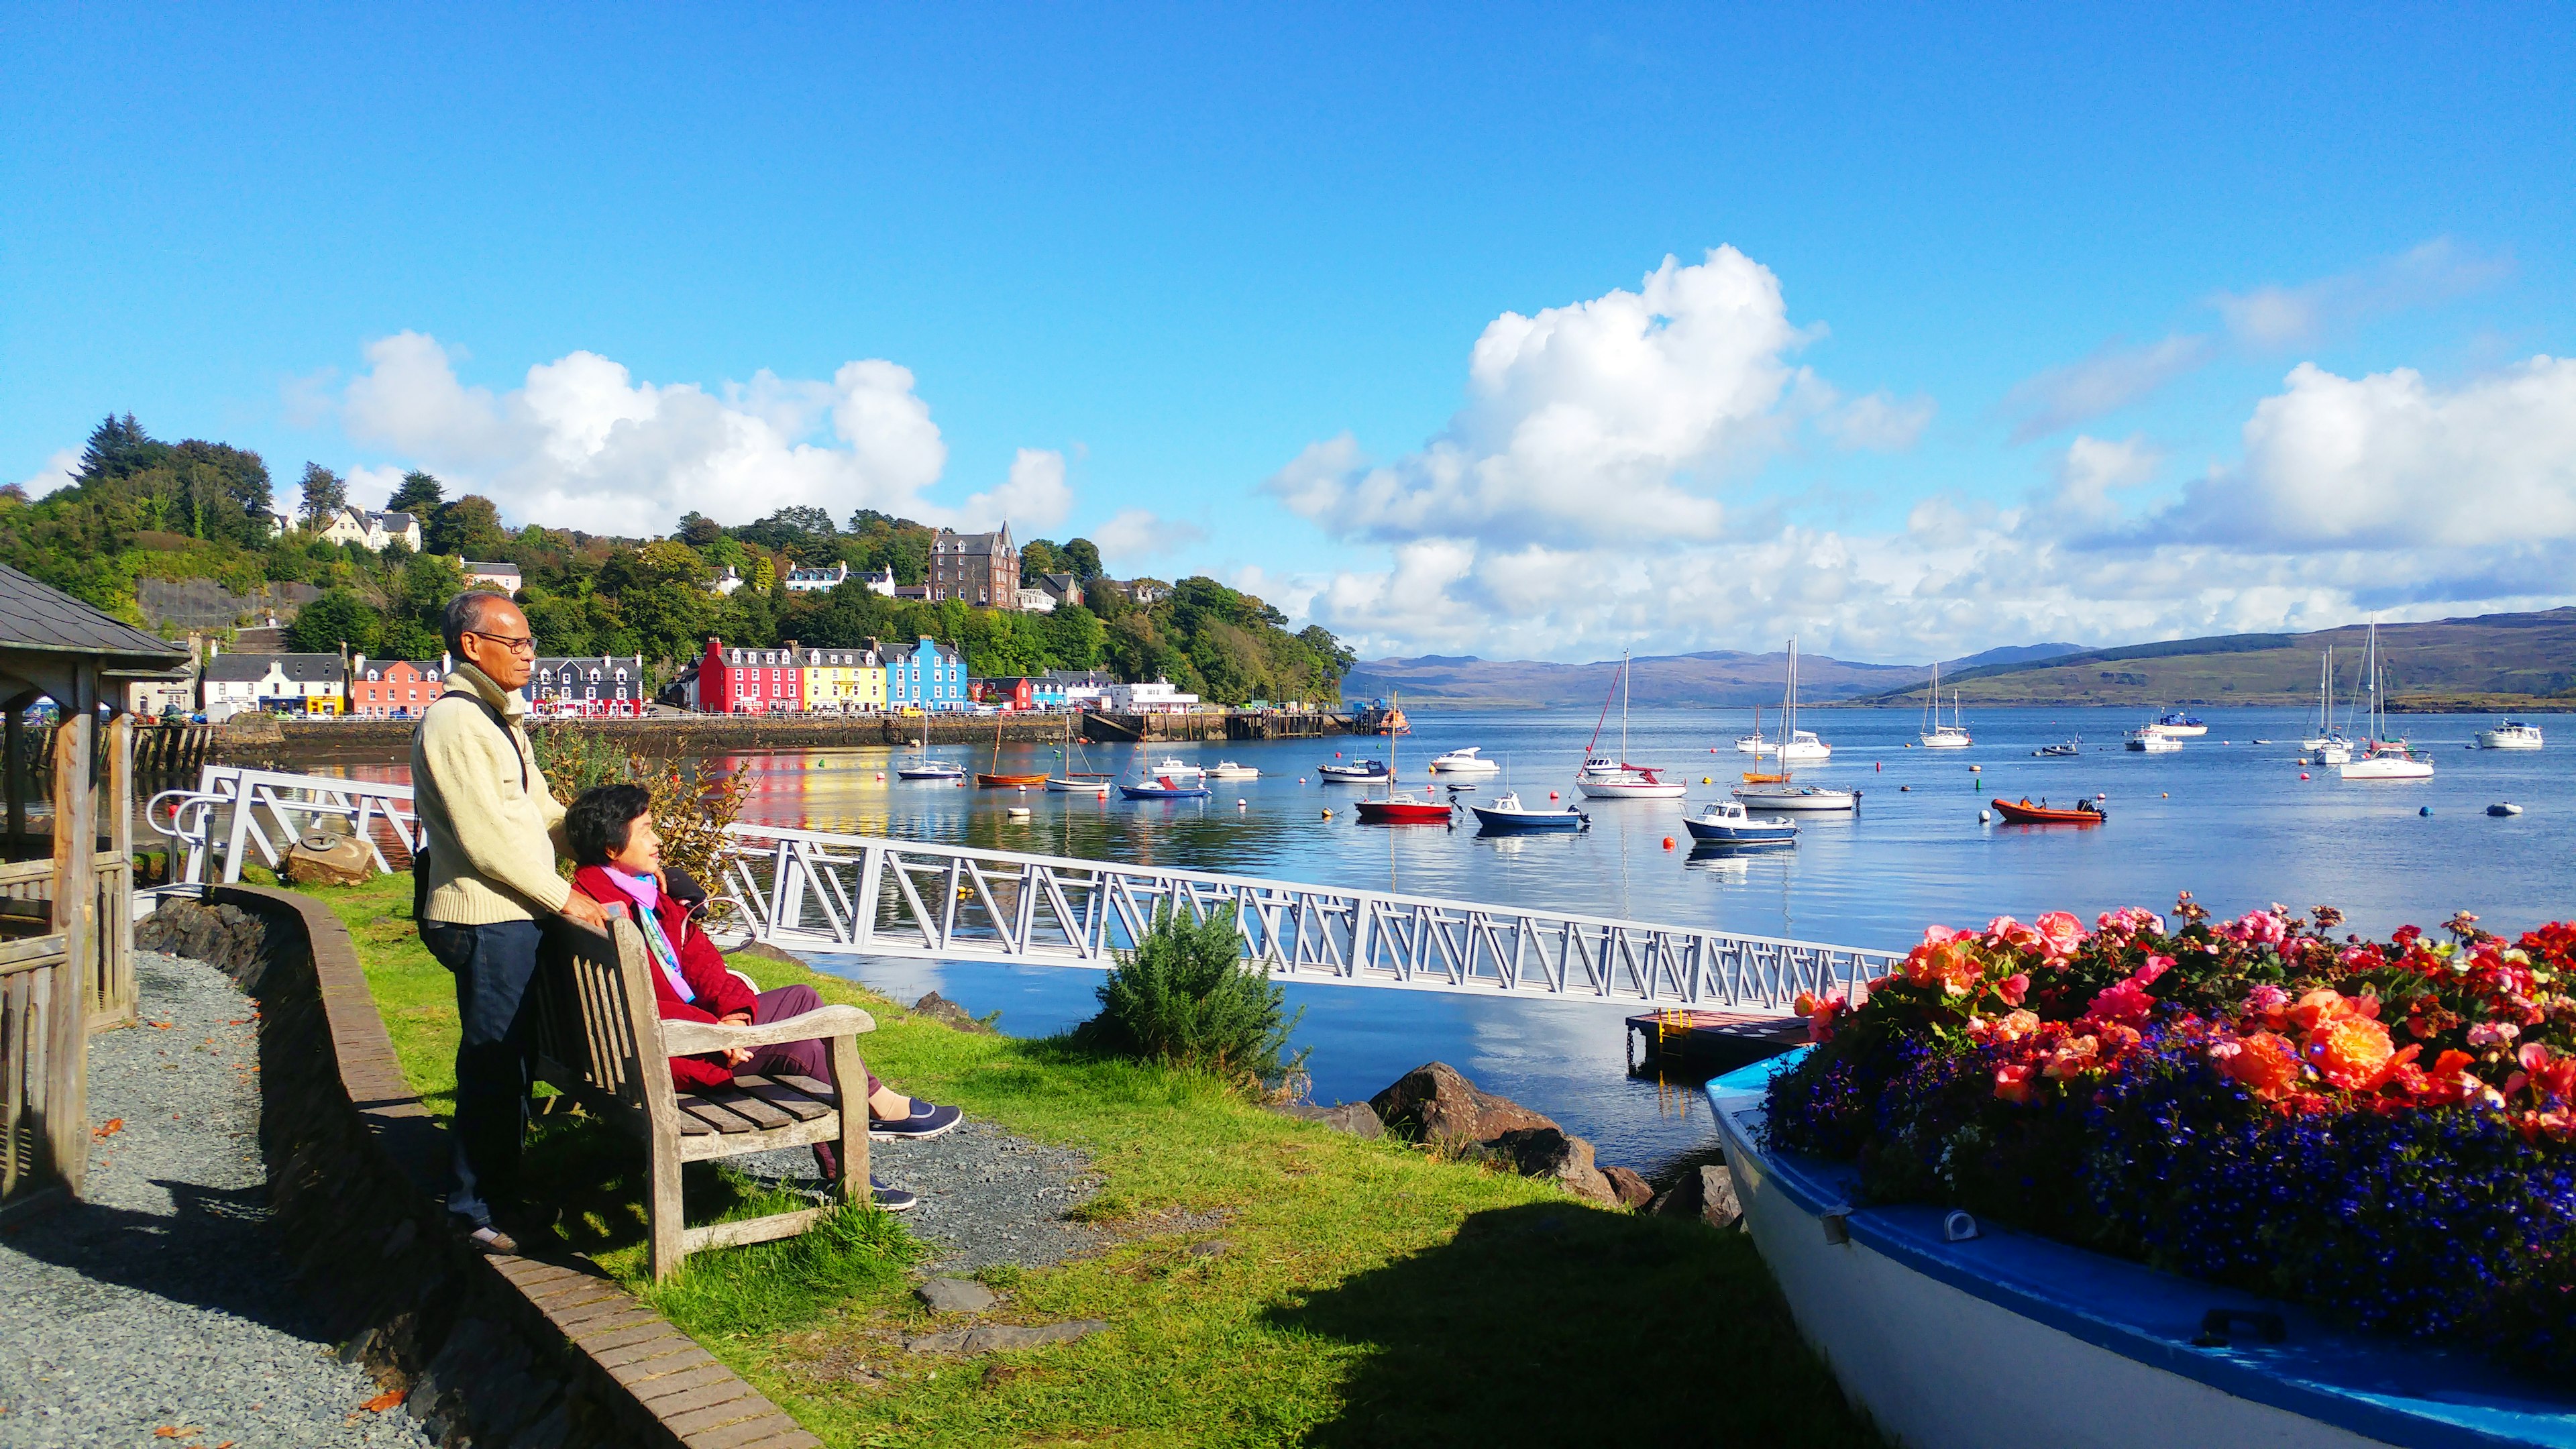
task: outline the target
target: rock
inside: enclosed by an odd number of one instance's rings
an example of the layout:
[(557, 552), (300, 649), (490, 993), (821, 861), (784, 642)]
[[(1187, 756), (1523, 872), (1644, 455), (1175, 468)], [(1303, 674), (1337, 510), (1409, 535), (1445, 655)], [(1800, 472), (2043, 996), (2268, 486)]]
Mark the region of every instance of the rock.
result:
[(942, 1022), (955, 1029), (972, 1033), (990, 1033), (992, 1028), (975, 1018), (962, 1007), (933, 991), (923, 996), (911, 1008), (914, 1013)]
[(966, 1330), (908, 1337), (903, 1341), (906, 1351), (914, 1353), (944, 1353), (972, 1356), (995, 1351), (1017, 1349), (1075, 1340), (1108, 1328), (1107, 1322), (1099, 1320), (1078, 1320), (1035, 1326), (988, 1325)]
[(339, 838), (317, 849), (315, 842), (325, 837), (315, 836), (300, 842), (288, 851), (285, 863), (285, 873), (290, 882), (300, 885), (322, 884), (347, 885), (363, 883), (374, 873), (372, 858), (366, 842), (352, 837)]
[(1710, 1164), (1702, 1167), (1699, 1172), (1702, 1200), (1701, 1217), (1712, 1226), (1722, 1229), (1738, 1226), (1742, 1220), (1742, 1210), (1736, 1195), (1731, 1170), (1725, 1164)]
[(1555, 1179), (1571, 1193), (1604, 1205), (1618, 1205), (1619, 1199), (1608, 1178), (1593, 1163), (1594, 1148), (1588, 1141), (1553, 1126), (1509, 1130), (1476, 1150), (1475, 1155), (1506, 1165), (1525, 1176)]
[(915, 1290), (915, 1296), (933, 1313), (974, 1313), (991, 1308), (997, 1300), (994, 1294), (984, 1286), (971, 1280), (941, 1277), (928, 1280)]
[(1651, 1185), (1641, 1176), (1628, 1168), (1612, 1165), (1599, 1168), (1608, 1181), (1615, 1196), (1621, 1204), (1632, 1209), (1645, 1207), (1653, 1201), (1655, 1195)]
[(1204, 1259), (1211, 1259), (1224, 1256), (1232, 1250), (1232, 1243), (1228, 1240), (1219, 1238), (1205, 1240), (1191, 1244), (1187, 1250), (1191, 1256)]
[(1659, 1196), (1650, 1211), (1657, 1216), (1697, 1217), (1700, 1213), (1703, 1201), (1701, 1175), (1694, 1170), (1681, 1178), (1672, 1189)]
[(728, 957), (749, 957), (789, 965), (802, 967), (805, 963), (791, 952), (764, 942), (752, 941), (728, 953)]
[(1368, 1103), (1343, 1103), (1329, 1108), (1308, 1104), (1281, 1105), (1270, 1109), (1278, 1114), (1305, 1121), (1321, 1123), (1333, 1129), (1368, 1139), (1375, 1139), (1384, 1136), (1384, 1125), (1373, 1108)]
[(1425, 1142), (1452, 1149), (1493, 1142), (1508, 1132), (1534, 1129), (1559, 1130), (1553, 1121), (1505, 1098), (1481, 1091), (1449, 1065), (1435, 1061), (1410, 1072), (1372, 1098), (1369, 1105), (1384, 1126)]

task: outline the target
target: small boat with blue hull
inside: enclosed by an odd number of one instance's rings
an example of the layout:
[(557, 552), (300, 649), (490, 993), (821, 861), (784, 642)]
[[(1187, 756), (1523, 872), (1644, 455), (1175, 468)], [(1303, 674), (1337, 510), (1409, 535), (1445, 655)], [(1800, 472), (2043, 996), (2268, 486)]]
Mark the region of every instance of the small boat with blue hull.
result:
[(1573, 806), (1538, 808), (1525, 806), (1516, 792), (1506, 792), (1490, 806), (1469, 806), (1486, 833), (1520, 833), (1544, 831), (1576, 831), (1588, 827), (1590, 817)]
[(1370, 784), (1392, 780), (1393, 771), (1384, 761), (1365, 760), (1345, 763), (1324, 764), (1318, 767), (1318, 775), (1327, 782)]
[(930, 760), (898, 767), (897, 776), (905, 780), (954, 781), (964, 779), (969, 772), (959, 766), (943, 761)]
[(2302, 1309), (1920, 1204), (1867, 1204), (1855, 1164), (1772, 1152), (1762, 1142), (1768, 1076), (1798, 1060), (1795, 1052), (1715, 1078), (1705, 1088), (1744, 1221), (1802, 1331), (1854, 1401), (1893, 1442), (1924, 1445), (2027, 1443), (2134, 1449), (2181, 1444), (2307, 1446), (2576, 1446), (2576, 1397), (2486, 1366), (2474, 1357), (2341, 1330)]
[(1710, 801), (1698, 817), (1685, 816), (1683, 824), (1695, 842), (1709, 844), (1742, 845), (1794, 845), (1798, 831), (1797, 824), (1784, 817), (1762, 818), (1751, 816), (1740, 801)]
[(1127, 800), (1168, 800), (1206, 798), (1213, 792), (1205, 785), (1182, 785), (1166, 776), (1156, 780), (1138, 784), (1121, 783), (1118, 787)]

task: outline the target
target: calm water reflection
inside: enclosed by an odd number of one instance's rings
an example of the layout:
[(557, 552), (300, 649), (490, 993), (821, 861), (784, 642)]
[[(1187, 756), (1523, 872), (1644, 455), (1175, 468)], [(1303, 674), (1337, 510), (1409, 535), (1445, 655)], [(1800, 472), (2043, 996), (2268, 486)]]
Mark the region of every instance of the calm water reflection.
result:
[[(1262, 770), (1259, 781), (1215, 782), (1211, 801), (1138, 803), (896, 781), (888, 748), (722, 758), (713, 764), (749, 777), (748, 818), (787, 825), (1499, 901), (1857, 945), (1902, 948), (1930, 921), (1962, 924), (2062, 907), (2085, 915), (2132, 902), (2163, 909), (2184, 888), (2218, 911), (2334, 903), (2364, 932), (2437, 921), (2464, 907), (2504, 930), (2571, 915), (2567, 869), (2576, 794), (2565, 760), (2576, 734), (2537, 754), (2464, 750), (2486, 716), (2409, 717), (2403, 723), (2439, 766), (2431, 782), (2344, 785), (2329, 768), (2298, 778), (2302, 710), (2206, 710), (2211, 735), (2170, 756), (2122, 752), (2130, 711), (2003, 710), (1969, 713), (1976, 748), (1936, 754), (1910, 748), (1918, 723), (1909, 711), (1815, 711), (1808, 720), (1837, 749), (1834, 763), (1801, 773), (1866, 792), (1856, 818), (1810, 820), (1795, 851), (1717, 860), (1692, 857), (1673, 802), (1588, 802), (1595, 827), (1581, 836), (1481, 838), (1470, 828), (1358, 826), (1349, 807), (1357, 788), (1316, 783), (1315, 764), (1384, 751), (1385, 740), (1155, 746), (1152, 758), (1234, 759)], [(1596, 1140), (1605, 1159), (1647, 1167), (1708, 1145), (1708, 1125), (1688, 1097), (1625, 1077), (1622, 1005), (1495, 1000), (1384, 989), (1291, 987), (1320, 1100), (1365, 1098), (1405, 1069), (1437, 1057)], [(1076, 969), (938, 965), (828, 956), (816, 962), (910, 999), (933, 988), (1022, 1035), (1056, 1031), (1089, 1014), (1097, 975)], [(1422, 714), (1400, 757), (1409, 775), (1436, 752), (1473, 743), (1506, 768), (1478, 791), (1568, 796), (1593, 720), (1566, 713)], [(1748, 761), (1731, 746), (1750, 722), (1742, 711), (1665, 711), (1632, 722), (1628, 758), (1672, 768), (1692, 782), (1690, 806), (1719, 796)], [(1993, 793), (2066, 801), (2099, 792), (2112, 819), (2093, 830), (1981, 825), (1976, 812)], [(1052, 749), (1004, 746), (1004, 769), (1054, 768)], [(1093, 748), (1091, 768), (1135, 772), (1141, 752)], [(2087, 743), (2076, 759), (2032, 759), (2031, 749), (2079, 734)], [(932, 753), (988, 769), (991, 750), (959, 746)], [(2507, 798), (2528, 807), (2520, 818), (2490, 819), (2483, 806)], [(1012, 804), (1034, 811), (1027, 823), (1005, 819)]]

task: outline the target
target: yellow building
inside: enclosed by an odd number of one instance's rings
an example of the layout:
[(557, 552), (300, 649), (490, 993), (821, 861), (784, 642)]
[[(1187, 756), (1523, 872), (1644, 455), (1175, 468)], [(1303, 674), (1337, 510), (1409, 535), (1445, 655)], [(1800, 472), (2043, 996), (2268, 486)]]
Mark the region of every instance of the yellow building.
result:
[(808, 710), (850, 713), (884, 711), (887, 698), (887, 671), (878, 654), (871, 649), (797, 649), (797, 662), (802, 669), (804, 707)]

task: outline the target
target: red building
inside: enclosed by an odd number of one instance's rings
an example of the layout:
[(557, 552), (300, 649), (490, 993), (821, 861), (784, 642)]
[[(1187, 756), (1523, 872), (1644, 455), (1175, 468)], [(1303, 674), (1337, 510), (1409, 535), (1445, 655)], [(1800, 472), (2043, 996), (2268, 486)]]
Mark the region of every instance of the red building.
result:
[(727, 647), (711, 636), (698, 668), (692, 709), (706, 713), (758, 714), (801, 711), (807, 707), (803, 694), (803, 663), (794, 644), (765, 648)]
[(1029, 678), (1001, 677), (970, 681), (970, 696), (976, 703), (991, 704), (1004, 710), (1025, 711), (1036, 707), (1034, 681)]
[(352, 657), (348, 678), (349, 699), (347, 713), (354, 718), (415, 719), (444, 692), (444, 661), (370, 660), (362, 654)]

